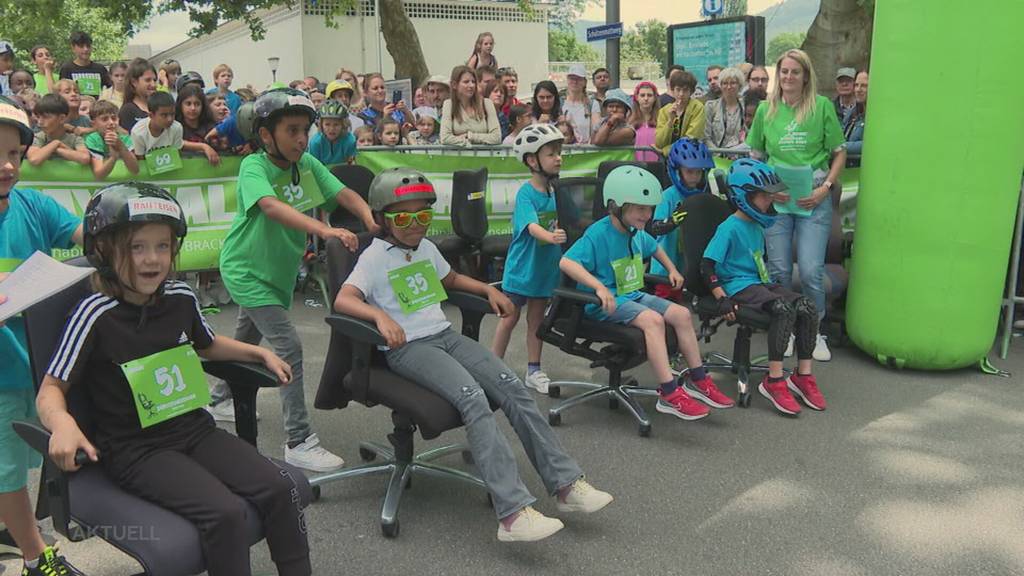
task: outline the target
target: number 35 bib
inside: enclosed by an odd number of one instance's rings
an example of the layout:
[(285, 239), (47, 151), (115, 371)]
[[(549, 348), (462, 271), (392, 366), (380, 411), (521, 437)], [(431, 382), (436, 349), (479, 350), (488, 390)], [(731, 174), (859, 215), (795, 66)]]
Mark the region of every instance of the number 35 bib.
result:
[(441, 302), (447, 299), (447, 294), (438, 277), (436, 270), (431, 261), (427, 260), (422, 260), (399, 268), (388, 271), (388, 279), (404, 314), (409, 314)]
[(183, 345), (122, 364), (121, 368), (130, 385), (141, 425), (144, 429), (207, 405), (211, 399), (206, 379), (198, 355), (190, 344)]
[(298, 184), (292, 184), (291, 171), (289, 170), (274, 182), (274, 189), (280, 199), (288, 204), (298, 211), (303, 212), (318, 207), (324, 203), (324, 198), (316, 180), (308, 170), (300, 172), (300, 179)]

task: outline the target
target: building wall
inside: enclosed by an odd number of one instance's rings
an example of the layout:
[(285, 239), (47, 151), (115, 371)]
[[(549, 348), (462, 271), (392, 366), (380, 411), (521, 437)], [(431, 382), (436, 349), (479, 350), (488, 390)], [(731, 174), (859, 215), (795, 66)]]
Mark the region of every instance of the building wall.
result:
[[(154, 56), (154, 60), (177, 59), (185, 70), (196, 70), (209, 79), (214, 65), (223, 62), (231, 65), (235, 73), (235, 86), (251, 84), (260, 90), (272, 81), (267, 58), (274, 55), (281, 58), (277, 78), (285, 83), (311, 74), (326, 82), (333, 78), (339, 67), (351, 68), (358, 73), (380, 71), (389, 79), (393, 76), (394, 64), (381, 37), (382, 66), (378, 66), (378, 39), (374, 0), (361, 0), (358, 7), (335, 19), (339, 27), (327, 27), (323, 14), (336, 0), (306, 0), (301, 10), (284, 8), (270, 10), (263, 18), (268, 32), (264, 40), (253, 43), (243, 22), (230, 22), (210, 36), (190, 40)], [(405, 0), (406, 9), (416, 29), (430, 73), (449, 77), (452, 67), (467, 61), (479, 32), (489, 31), (496, 37), (495, 53), (501, 66), (513, 66), (519, 74), (521, 91), (529, 93), (531, 84), (547, 77), (547, 39), (546, 6), (538, 6), (533, 17), (521, 13), (515, 3), (447, 0)]]

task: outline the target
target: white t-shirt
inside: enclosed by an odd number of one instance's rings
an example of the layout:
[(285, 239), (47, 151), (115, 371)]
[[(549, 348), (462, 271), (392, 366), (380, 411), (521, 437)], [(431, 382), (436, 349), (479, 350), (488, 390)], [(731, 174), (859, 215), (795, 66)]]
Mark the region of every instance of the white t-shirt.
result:
[(171, 147), (181, 150), (183, 143), (183, 126), (175, 120), (171, 126), (155, 138), (149, 128), (151, 118), (146, 118), (137, 122), (131, 130), (131, 135), (134, 153), (139, 156), (144, 156), (150, 151), (158, 148)]
[(380, 308), (404, 329), (408, 342), (436, 334), (451, 326), (440, 305), (435, 304), (409, 314), (403, 312), (388, 278), (388, 272), (408, 265), (414, 262), (425, 260), (432, 262), (440, 281), (450, 273), (451, 267), (431, 241), (424, 238), (417, 249), (411, 252), (411, 259), (406, 260), (406, 250), (376, 237), (362, 254), (345, 283), (359, 289), (363, 294), (368, 304)]
[(588, 96), (587, 103), (573, 102), (563, 99), (562, 106), (562, 111), (568, 118), (573, 128), (577, 144), (586, 144), (590, 143), (591, 138), (601, 120), (601, 114), (600, 107), (596, 100), (592, 102)]

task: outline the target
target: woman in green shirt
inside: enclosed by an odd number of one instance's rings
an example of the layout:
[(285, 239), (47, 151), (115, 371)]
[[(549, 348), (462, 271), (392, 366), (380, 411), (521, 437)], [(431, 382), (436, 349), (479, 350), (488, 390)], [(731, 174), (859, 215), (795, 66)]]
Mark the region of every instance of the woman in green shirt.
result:
[[(831, 226), (831, 189), (839, 177), (846, 160), (845, 139), (833, 105), (826, 97), (817, 94), (815, 75), (810, 59), (803, 51), (794, 49), (782, 54), (776, 65), (776, 82), (767, 100), (759, 105), (746, 140), (755, 158), (762, 159), (777, 168), (789, 186), (795, 203), (787, 210), (785, 204), (790, 203), (791, 194), (775, 194), (775, 201), (780, 213), (774, 225), (765, 232), (767, 248), (767, 263), (772, 281), (788, 288), (792, 284), (793, 250), (795, 245), (802, 289), (815, 303), (820, 321), (825, 314), (824, 263)], [(832, 358), (824, 337), (819, 334), (813, 355), (815, 360), (826, 361)], [(810, 185), (800, 176), (801, 172), (810, 176)]]

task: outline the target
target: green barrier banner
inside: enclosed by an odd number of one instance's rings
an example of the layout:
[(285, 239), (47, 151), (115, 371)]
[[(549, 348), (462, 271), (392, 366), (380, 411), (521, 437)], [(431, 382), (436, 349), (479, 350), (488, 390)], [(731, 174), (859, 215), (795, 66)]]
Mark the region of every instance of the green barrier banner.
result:
[[(97, 189), (111, 182), (135, 179), (153, 183), (167, 189), (181, 204), (189, 226), (177, 266), (180, 271), (217, 269), (220, 250), (237, 209), (236, 186), (241, 157), (222, 156), (219, 166), (211, 166), (205, 158), (183, 158), (181, 168), (168, 173), (152, 175), (143, 163), (138, 175), (131, 175), (120, 162), (106, 180), (97, 181), (88, 167), (61, 160), (48, 161), (38, 168), (23, 162), (18, 187), (35, 189), (53, 198), (75, 215), (83, 216), (88, 201)], [(470, 155), (450, 155), (372, 151), (359, 154), (358, 161), (376, 173), (386, 168), (401, 166), (421, 170), (432, 180), (438, 193), (437, 216), (431, 226), (431, 234), (450, 233), (449, 211), (453, 171), (474, 170), (485, 166), (489, 169), (488, 185), (487, 193), (491, 234), (510, 233), (515, 194), (530, 175), (527, 167), (502, 151), (487, 151), (488, 156)], [(565, 152), (561, 175), (565, 177), (594, 176), (600, 163), (609, 160), (630, 160), (634, 154), (627, 150)], [(64, 260), (81, 254), (80, 249), (54, 250), (54, 257)]]

